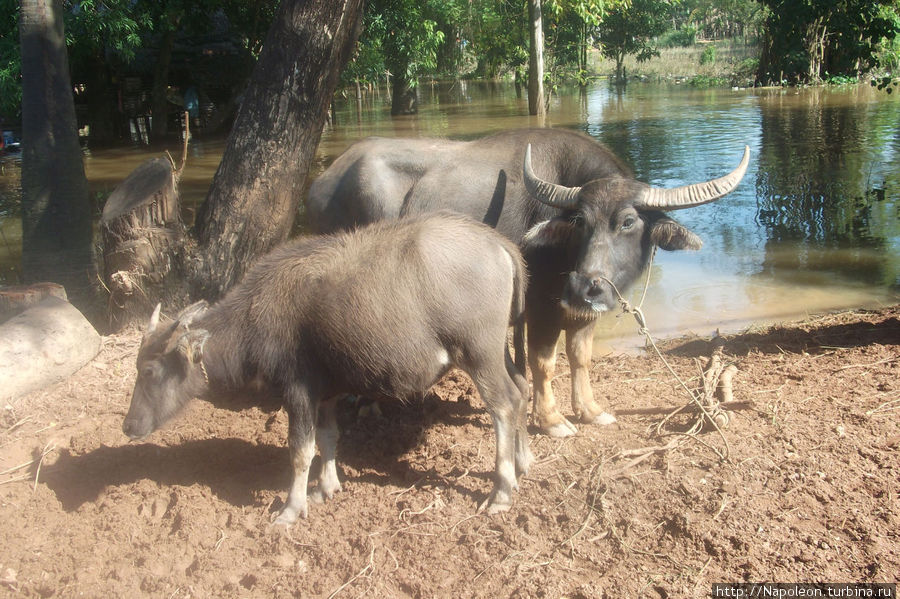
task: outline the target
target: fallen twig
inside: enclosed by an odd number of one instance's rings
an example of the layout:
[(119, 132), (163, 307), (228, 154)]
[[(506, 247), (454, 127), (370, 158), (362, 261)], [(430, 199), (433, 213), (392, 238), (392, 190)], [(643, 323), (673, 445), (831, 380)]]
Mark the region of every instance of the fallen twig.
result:
[[(693, 412), (699, 411), (692, 403), (681, 407), (671, 406), (625, 409), (615, 410), (615, 416), (632, 415), (652, 415), (665, 414), (677, 409)], [(735, 401), (720, 402), (719, 408), (730, 410), (739, 410), (752, 409), (756, 407), (755, 402), (748, 400), (733, 400)]]
[(11, 432), (32, 418), (31, 417), (30, 415), (19, 420), (12, 425), (8, 428), (7, 427), (6, 433), (10, 433)]
[(46, 444), (41, 454), (36, 470), (33, 487), (33, 492), (35, 492), (38, 484), (40, 471), (44, 458), (52, 451), (56, 448), (56, 442), (51, 441)]
[(873, 409), (865, 412), (866, 416), (871, 416), (877, 413), (881, 413), (895, 410), (900, 409), (900, 405), (890, 405), (900, 402), (900, 398), (896, 398), (885, 402)]
[(1, 485), (27, 479), (30, 478), (30, 474), (26, 474), (15, 477), (2, 481), (0, 481), (0, 485)]
[(662, 446), (656, 446), (630, 450), (624, 450), (619, 454), (623, 457), (635, 457), (617, 469), (610, 472), (609, 475), (612, 478), (619, 478), (624, 476), (626, 471), (644, 461), (654, 454), (671, 450), (676, 448), (684, 442), (684, 438), (677, 438)]
[(34, 463), (33, 459), (29, 461), (16, 466), (12, 467), (0, 472), (0, 475), (5, 475), (25, 467), (30, 465)]
[(836, 369), (834, 372), (839, 372), (845, 370), (856, 368), (864, 368), (887, 363), (891, 363), (897, 361), (900, 357), (900, 356), (892, 356), (894, 357), (887, 358), (873, 362), (869, 363), (857, 364), (846, 365)]
[(357, 573), (334, 591), (328, 596), (328, 599), (332, 599), (357, 579), (366, 575), (369, 570), (374, 570), (374, 560), (375, 544), (373, 540), (367, 564)]

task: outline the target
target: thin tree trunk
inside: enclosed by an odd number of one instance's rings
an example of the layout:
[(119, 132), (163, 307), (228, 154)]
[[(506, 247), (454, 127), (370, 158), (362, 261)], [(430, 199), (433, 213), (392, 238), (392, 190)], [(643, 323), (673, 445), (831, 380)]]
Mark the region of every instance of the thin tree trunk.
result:
[(534, 115), (544, 115), (546, 112), (544, 96), (543, 79), (543, 38), (542, 21), (541, 0), (528, 0), (530, 40), (528, 92), (529, 100), (529, 114)]
[(23, 99), (22, 104), (23, 151), (21, 183), (22, 187), (23, 267), (25, 282), (52, 281), (62, 284), (73, 302), (82, 305), (88, 298), (93, 272), (91, 206), (78, 137), (73, 95), (68, 66), (61, 2), (52, 0), (22, 0), (20, 18)]
[(106, 64), (98, 53), (93, 53), (90, 57), (90, 65), (88, 69), (86, 85), (87, 107), (87, 122), (89, 129), (89, 139), (92, 148), (111, 144), (121, 138), (117, 133), (115, 107), (115, 97), (110, 82), (110, 76)]
[(395, 74), (392, 83), (393, 88), (392, 95), (391, 116), (416, 114), (418, 110), (417, 103), (416, 92), (415, 88), (411, 86), (405, 75)]
[(349, 57), (359, 33), (363, 0), (283, 0), (268, 35), (207, 198), (198, 213), (197, 237), (200, 246), (189, 266), (192, 296), (214, 299), (239, 280), (254, 258), (269, 251), (288, 236), (298, 211), (309, 168), (314, 156), (341, 69)]
[(152, 115), (151, 140), (158, 141), (164, 139), (168, 132), (168, 123), (167, 119), (168, 105), (167, 93), (172, 50), (174, 44), (175, 34), (174, 28), (170, 28), (163, 35), (155, 64), (152, 94)]

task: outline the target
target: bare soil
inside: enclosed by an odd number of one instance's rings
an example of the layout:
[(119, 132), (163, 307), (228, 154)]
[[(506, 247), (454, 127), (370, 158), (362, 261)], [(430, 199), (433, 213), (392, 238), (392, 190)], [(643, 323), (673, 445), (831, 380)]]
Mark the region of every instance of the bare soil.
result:
[[(0, 595), (30, 597), (619, 597), (708, 597), (712, 582), (896, 582), (900, 564), (900, 306), (876, 312), (843, 313), (727, 337), (725, 355), (740, 368), (734, 383), (735, 399), (752, 402), (752, 407), (733, 412), (723, 435), (710, 428), (636, 464), (623, 451), (667, 444), (696, 417), (679, 415), (656, 433), (664, 414), (627, 414), (627, 410), (684, 405), (689, 398), (655, 355), (602, 357), (593, 368), (595, 395), (608, 397), (620, 420), (607, 428), (580, 424), (578, 436), (563, 440), (532, 435), (536, 464), (523, 480), (512, 511), (491, 517), (476, 511), (490, 489), (494, 449), (493, 429), (468, 378), (454, 371), (420, 402), (380, 404), (382, 415), (361, 416), (355, 404), (342, 406), (339, 469), (345, 490), (283, 535), (268, 526), (285, 495), (290, 476), (286, 446), (286, 416), (253, 408), (231, 412), (197, 401), (168, 426), (141, 443), (129, 443), (120, 429), (133, 384), (138, 333), (106, 337), (99, 357), (67, 381), (3, 407), (0, 428)], [(707, 339), (666, 342), (664, 356), (691, 387), (698, 385), (700, 364), (711, 348)], [(555, 383), (562, 405), (568, 404), (568, 379), (564, 362)]]

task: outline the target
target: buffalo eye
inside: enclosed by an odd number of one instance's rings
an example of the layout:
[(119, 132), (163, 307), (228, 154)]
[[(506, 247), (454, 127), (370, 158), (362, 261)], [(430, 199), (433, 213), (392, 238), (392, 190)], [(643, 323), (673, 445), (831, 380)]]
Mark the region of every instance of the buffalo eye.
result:
[(580, 213), (572, 213), (569, 219), (569, 222), (576, 227), (580, 227), (584, 225), (585, 220), (584, 216)]
[(637, 217), (633, 215), (627, 215), (623, 220), (621, 226), (621, 231), (627, 231), (632, 229), (637, 221)]
[(155, 370), (152, 365), (146, 365), (139, 369), (139, 374), (141, 378), (146, 379), (152, 379), (155, 373)]

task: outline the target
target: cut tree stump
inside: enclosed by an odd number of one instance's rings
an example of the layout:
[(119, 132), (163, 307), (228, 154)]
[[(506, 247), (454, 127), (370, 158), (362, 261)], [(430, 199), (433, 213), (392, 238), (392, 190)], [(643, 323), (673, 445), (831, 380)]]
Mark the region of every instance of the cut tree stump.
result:
[(108, 311), (110, 331), (116, 331), (131, 323), (143, 324), (157, 302), (169, 303), (182, 295), (181, 268), (176, 262), (177, 257), (182, 255), (187, 238), (185, 228), (180, 215), (180, 201), (177, 189), (178, 174), (171, 162), (162, 158), (148, 160), (134, 170), (112, 193), (105, 204), (100, 223), (103, 246), (104, 268), (104, 282), (110, 294)]

